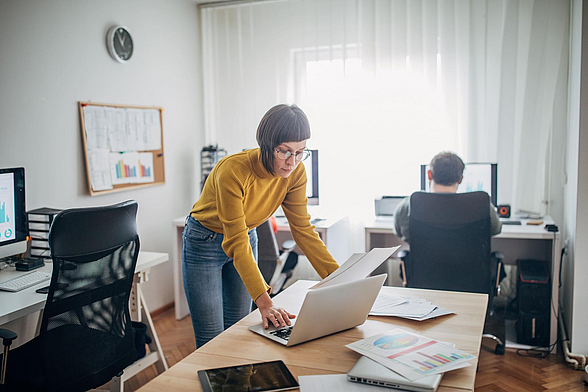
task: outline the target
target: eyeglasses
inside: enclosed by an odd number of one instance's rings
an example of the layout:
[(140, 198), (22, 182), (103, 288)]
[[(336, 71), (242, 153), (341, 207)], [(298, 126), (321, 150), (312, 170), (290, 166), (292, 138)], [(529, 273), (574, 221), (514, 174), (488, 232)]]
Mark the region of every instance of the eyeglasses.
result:
[(279, 150), (281, 149), (274, 149), (277, 154), (278, 159), (282, 160), (286, 160), (289, 159), (293, 154), (295, 157), (296, 162), (300, 162), (306, 159), (310, 156), (310, 150), (306, 149), (305, 149), (301, 152), (293, 153), (289, 151)]

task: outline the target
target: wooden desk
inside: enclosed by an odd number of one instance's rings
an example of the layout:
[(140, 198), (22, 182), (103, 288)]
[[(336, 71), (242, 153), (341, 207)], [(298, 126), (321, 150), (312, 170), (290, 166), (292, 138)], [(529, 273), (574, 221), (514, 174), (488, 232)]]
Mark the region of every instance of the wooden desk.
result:
[[(454, 310), (456, 314), (421, 322), (389, 317), (370, 317), (362, 326), (291, 347), (285, 347), (248, 330), (247, 327), (260, 322), (259, 312), (255, 311), (140, 389), (139, 392), (149, 392), (202, 391), (196, 371), (203, 369), (282, 359), (295, 376), (322, 374), (344, 373), (348, 372), (361, 355), (343, 346), (352, 342), (395, 328), (402, 328), (435, 339), (455, 343), (459, 348), (477, 357), (469, 361), (472, 366), (446, 373), (442, 379), (439, 391), (473, 391), (487, 303), (487, 295), (401, 288), (397, 287), (386, 287), (382, 289), (392, 293), (417, 296), (428, 300), (439, 306)], [(289, 309), (297, 309), (301, 306), (306, 290), (315, 282), (307, 281), (299, 281), (274, 298), (276, 303)]]
[[(503, 224), (501, 233), (492, 237), (492, 251), (497, 251), (503, 254), (505, 264), (516, 265), (517, 259), (532, 259), (546, 261), (551, 274), (552, 298), (550, 329), (550, 342), (557, 342), (558, 316), (559, 273), (561, 244), (560, 233), (549, 232), (543, 227), (547, 224), (555, 224), (551, 216), (544, 216), (542, 225), (527, 225), (528, 219), (516, 219), (521, 221), (521, 225), (509, 225)], [(408, 250), (408, 245), (395, 235), (394, 222), (392, 217), (374, 219), (365, 225), (365, 235), (366, 253), (376, 247), (389, 247), (401, 245)], [(505, 346), (516, 348), (529, 348), (529, 346), (518, 345), (508, 339)], [(378, 273), (386, 272), (390, 275), (399, 273), (393, 267), (386, 270), (377, 270)], [(551, 352), (557, 354), (557, 347)]]

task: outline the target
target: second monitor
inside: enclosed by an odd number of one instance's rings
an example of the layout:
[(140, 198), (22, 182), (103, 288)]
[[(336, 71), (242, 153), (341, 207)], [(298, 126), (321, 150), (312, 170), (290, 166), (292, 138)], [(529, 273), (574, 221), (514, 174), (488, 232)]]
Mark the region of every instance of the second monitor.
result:
[[(495, 207), (497, 204), (497, 164), (489, 163), (466, 163), (463, 175), (463, 179), (457, 190), (458, 193), (472, 192), (477, 191), (485, 191), (490, 197), (492, 203)], [(428, 180), (427, 173), (429, 169), (429, 164), (425, 165), (421, 165), (421, 190), (428, 192), (430, 191), (430, 181)]]
[(303, 163), (305, 165), (305, 169), (307, 177), (307, 196), (309, 205), (319, 205), (319, 183), (318, 154), (318, 150), (310, 150), (311, 154), (308, 159), (304, 160)]

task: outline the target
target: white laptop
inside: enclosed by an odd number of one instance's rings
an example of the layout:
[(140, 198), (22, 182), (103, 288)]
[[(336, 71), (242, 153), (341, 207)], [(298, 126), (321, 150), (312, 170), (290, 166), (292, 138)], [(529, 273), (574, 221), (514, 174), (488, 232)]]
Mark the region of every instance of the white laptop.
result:
[(261, 323), (250, 327), (250, 330), (284, 345), (291, 346), (331, 334), (357, 326), (365, 322), (371, 309), (388, 274), (383, 274), (376, 276), (308, 291), (298, 315), (291, 326), (278, 328), (271, 326), (266, 330)]
[(347, 376), (348, 381), (356, 382), (364, 384), (385, 387), (405, 391), (428, 392), (436, 391), (442, 378), (442, 374), (431, 375), (414, 381), (409, 380), (380, 364), (367, 357), (362, 356), (348, 373)]

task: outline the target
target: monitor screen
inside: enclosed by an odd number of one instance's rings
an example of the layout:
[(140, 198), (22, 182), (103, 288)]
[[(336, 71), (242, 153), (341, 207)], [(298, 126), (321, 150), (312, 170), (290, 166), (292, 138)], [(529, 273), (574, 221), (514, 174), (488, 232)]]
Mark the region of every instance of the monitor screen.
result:
[(306, 160), (302, 161), (305, 166), (305, 170), (307, 175), (307, 196), (309, 205), (319, 205), (319, 184), (318, 161), (318, 150), (310, 150), (311, 154)]
[(7, 169), (0, 169), (0, 257), (6, 257), (25, 252), (27, 248), (27, 242), (28, 230), (25, 200), (25, 187), (24, 168), (9, 168)]
[[(481, 191), (487, 192), (493, 205), (497, 206), (497, 164), (485, 163), (466, 163), (464, 168), (463, 179), (457, 190), (458, 193)], [(429, 165), (421, 165), (421, 190), (428, 192), (430, 191), (430, 183), (427, 176)]]

